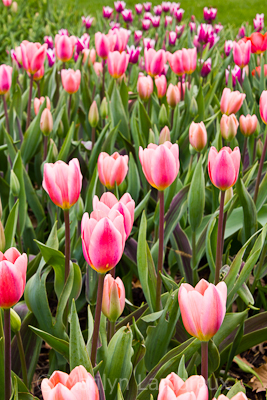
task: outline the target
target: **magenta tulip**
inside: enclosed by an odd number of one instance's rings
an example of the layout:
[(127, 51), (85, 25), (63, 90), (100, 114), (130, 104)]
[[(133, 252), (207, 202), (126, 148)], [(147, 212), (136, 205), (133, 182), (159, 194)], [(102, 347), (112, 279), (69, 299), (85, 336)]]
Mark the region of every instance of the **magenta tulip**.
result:
[(6, 94), (9, 90), (11, 86), (12, 78), (12, 67), (11, 67), (7, 65), (3, 64), (1, 65), (0, 66), (0, 95), (2, 95)]
[(145, 47), (144, 56), (145, 54), (145, 67), (146, 71), (150, 76), (154, 77), (161, 74), (164, 68), (165, 62), (166, 62), (166, 58), (165, 51), (160, 49), (157, 53), (154, 49), (150, 48), (148, 51)]
[(236, 182), (238, 177), (240, 165), (240, 151), (237, 146), (233, 151), (228, 147), (223, 147), (218, 153), (215, 147), (212, 146), (209, 152), (208, 161), (208, 170), (210, 179), (213, 184), (219, 189), (224, 191), (233, 186)]
[(221, 112), (228, 115), (237, 113), (238, 111), (241, 107), (246, 96), (247, 95), (239, 92), (240, 91), (236, 91), (230, 92), (232, 91), (228, 88), (224, 88), (221, 99)]

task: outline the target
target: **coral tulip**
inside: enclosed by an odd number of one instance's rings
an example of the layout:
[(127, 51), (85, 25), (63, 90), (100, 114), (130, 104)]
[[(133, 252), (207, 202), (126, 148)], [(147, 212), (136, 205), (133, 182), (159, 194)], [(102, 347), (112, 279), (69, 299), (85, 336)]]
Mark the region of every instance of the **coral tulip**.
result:
[(174, 85), (170, 83), (167, 90), (167, 94), (166, 95), (168, 104), (173, 108), (180, 102), (181, 98), (181, 93), (177, 85)]
[(189, 141), (192, 147), (197, 151), (202, 151), (205, 146), (206, 146), (207, 142), (207, 132), (205, 126), (203, 122), (198, 123), (192, 122), (189, 128)]
[(225, 140), (230, 141), (236, 136), (239, 123), (234, 113), (228, 116), (225, 114), (224, 114), (221, 119), (220, 122), (220, 128), (222, 136)]
[(0, 307), (6, 309), (10, 308), (17, 303), (23, 294), (25, 287), (26, 280), (27, 260), (27, 256), (25, 253), (21, 254), (16, 248), (12, 247), (4, 253), (0, 252)]
[(0, 95), (2, 95), (6, 94), (9, 90), (11, 86), (12, 78), (12, 67), (11, 67), (7, 65), (3, 64), (1, 65), (0, 66)]
[(253, 53), (260, 54), (266, 51), (267, 47), (267, 32), (264, 34), (259, 33), (261, 32), (253, 32), (250, 37), (249, 37), (246, 39), (251, 41), (251, 52)]
[(161, 97), (165, 96), (167, 87), (167, 81), (165, 75), (160, 75), (162, 76), (156, 76), (155, 79), (155, 84), (157, 88), (158, 98), (163, 98)]
[(150, 76), (154, 77), (161, 74), (164, 68), (165, 62), (166, 62), (166, 58), (165, 51), (163, 50), (159, 50), (158, 52), (151, 48), (147, 50), (146, 47), (144, 51), (145, 59), (145, 67), (146, 71)]
[(94, 48), (90, 49), (84, 49), (82, 50), (83, 58), (83, 63), (84, 65), (87, 59), (88, 61), (88, 65), (91, 65), (95, 63), (96, 59), (96, 52)]
[(240, 130), (243, 135), (247, 137), (253, 135), (255, 132), (257, 128), (258, 122), (257, 116), (255, 114), (251, 116), (249, 113), (247, 116), (241, 115), (239, 121), (240, 126)]
[(125, 289), (122, 281), (118, 276), (115, 280), (111, 274), (106, 274), (104, 282), (103, 294), (102, 305), (102, 312), (111, 322), (115, 322), (123, 312), (125, 305)]
[[(257, 72), (257, 75), (260, 79), (261, 71), (261, 66), (256, 67), (254, 70), (252, 70), (251, 74), (252, 72), (252, 76), (255, 76)], [(264, 64), (264, 77), (266, 77), (267, 75), (267, 64)]]
[(209, 396), (208, 389), (203, 376), (194, 375), (190, 377), (184, 382), (179, 376), (173, 372), (164, 379), (160, 380), (158, 400), (204, 400), (208, 400)]
[(251, 42), (249, 41), (245, 42), (242, 40), (241, 39), (238, 43), (234, 42), (233, 49), (233, 57), (235, 64), (242, 68), (247, 65), (249, 64), (251, 52)]
[(260, 97), (259, 106), (260, 115), (262, 120), (266, 125), (267, 123), (267, 90), (263, 91)]
[(238, 177), (240, 165), (240, 151), (237, 146), (233, 151), (228, 147), (223, 147), (218, 153), (215, 147), (212, 146), (209, 152), (208, 161), (208, 170), (210, 179), (213, 184), (219, 189), (224, 191), (229, 188), (233, 186), (236, 182)]
[[(231, 396), (231, 400), (248, 400), (247, 396), (242, 392), (238, 392), (237, 394), (232, 397)], [(230, 399), (226, 396), (222, 394), (218, 396), (217, 400), (227, 400)], [(214, 397), (213, 400), (216, 400)]]
[(23, 41), (20, 46), (21, 48), (21, 52), (23, 68), (30, 74), (33, 75), (39, 70), (40, 70), (44, 63), (46, 56), (47, 45), (46, 43), (42, 45), (39, 43), (32, 43), (27, 41)]
[(77, 201), (80, 195), (82, 184), (82, 176), (78, 159), (74, 158), (67, 164), (62, 161), (57, 161), (55, 164), (49, 163), (44, 164), (43, 188), (49, 195), (52, 201), (58, 206), (64, 210), (70, 209)]
[(46, 108), (51, 109), (51, 105), (49, 97), (46, 96), (45, 99), (42, 95), (42, 97), (39, 98), (41, 99), (35, 98), (34, 101), (34, 109), (35, 115), (37, 115), (39, 111), (40, 106), (42, 105), (45, 100), (46, 102)]
[(98, 62), (96, 62), (93, 64), (94, 70), (97, 76), (100, 76), (103, 72), (103, 67), (102, 63)]
[(139, 147), (139, 157), (142, 168), (145, 176), (149, 184), (160, 191), (162, 191), (172, 184), (176, 178), (178, 174), (180, 165), (179, 160), (179, 149), (177, 144), (173, 144), (167, 141), (163, 144), (158, 146), (157, 144), (150, 143), (146, 149)]
[(108, 188), (109, 190), (115, 188), (115, 182), (119, 186), (123, 181), (128, 171), (128, 155), (123, 156), (116, 152), (109, 156), (107, 153), (103, 152), (99, 154), (98, 161), (98, 170), (99, 178), (102, 184)]
[(99, 392), (96, 384), (91, 374), (87, 372), (85, 368), (81, 365), (73, 369), (69, 375), (67, 373), (59, 371), (54, 371), (49, 379), (45, 378), (41, 384), (42, 395), (44, 400), (54, 400), (58, 399), (71, 400), (77, 400), (81, 399), (86, 400), (99, 400)]
[(61, 76), (62, 82), (63, 87), (67, 93), (72, 94), (77, 92), (80, 86), (81, 77), (81, 73), (79, 69), (75, 71), (71, 69), (65, 70), (67, 69), (63, 69), (61, 72)]
[(241, 107), (246, 96), (247, 95), (239, 92), (240, 91), (235, 91), (231, 92), (230, 88), (225, 88), (222, 95), (221, 100), (221, 112), (225, 114), (229, 115), (233, 113), (237, 113), (240, 108)]
[(108, 62), (107, 60), (108, 66), (108, 70), (111, 76), (116, 79), (121, 77), (125, 72), (127, 68), (129, 60), (129, 55), (124, 51), (121, 53), (117, 51), (112, 51), (114, 52), (109, 52), (108, 57)]
[(188, 284), (182, 284), (179, 290), (178, 299), (183, 323), (188, 333), (202, 341), (209, 341), (216, 333), (219, 329), (223, 321), (226, 311), (227, 289), (225, 282), (219, 282), (216, 286), (203, 279), (194, 288)]
[(151, 77), (150, 76), (146, 76), (139, 74), (138, 80), (137, 83), (137, 90), (139, 95), (142, 100), (148, 100), (151, 95), (152, 95), (153, 91), (153, 81)]

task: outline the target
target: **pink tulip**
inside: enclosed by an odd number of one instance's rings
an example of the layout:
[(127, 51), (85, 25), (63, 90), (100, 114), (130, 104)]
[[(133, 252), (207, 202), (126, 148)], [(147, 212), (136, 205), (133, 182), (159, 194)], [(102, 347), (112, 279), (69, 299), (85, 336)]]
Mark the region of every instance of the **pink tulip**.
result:
[(150, 48), (148, 51), (145, 47), (144, 53), (145, 59), (145, 67), (146, 71), (150, 76), (154, 77), (161, 74), (164, 68), (165, 62), (166, 62), (166, 58), (165, 51), (160, 49), (157, 53), (154, 49)]
[(157, 88), (158, 98), (161, 98), (165, 96), (167, 88), (167, 82), (165, 74), (160, 76), (156, 76), (155, 79), (155, 84)]
[(42, 105), (45, 100), (46, 100), (46, 108), (51, 109), (51, 105), (49, 97), (46, 96), (45, 99), (42, 95), (42, 97), (39, 98), (41, 99), (35, 98), (34, 101), (34, 109), (35, 115), (37, 115), (39, 111), (40, 106)]
[(92, 212), (90, 216), (86, 212), (83, 216), (81, 224), (82, 245), (84, 257), (89, 265), (98, 272), (103, 274), (114, 268), (121, 259), (124, 250), (126, 235), (125, 237), (125, 232), (123, 216), (116, 210), (110, 210), (108, 217), (104, 212), (96, 210)]
[(240, 130), (243, 135), (247, 137), (253, 135), (255, 132), (257, 128), (258, 122), (257, 116), (255, 114), (251, 116), (249, 113), (247, 116), (241, 115), (239, 121), (240, 126)]
[(7, 65), (3, 64), (1, 65), (0, 66), (0, 95), (2, 95), (6, 94), (9, 90), (11, 86), (12, 80), (12, 74), (13, 68)]
[(113, 12), (113, 9), (111, 7), (107, 6), (103, 6), (103, 18), (109, 19), (111, 16)]
[(82, 176), (78, 159), (74, 158), (67, 164), (62, 161), (58, 161), (54, 164), (50, 163), (44, 163), (44, 169), (43, 182), (42, 184), (44, 189), (48, 194), (53, 202), (58, 206), (64, 210), (68, 210), (77, 202), (80, 195), (82, 184)]
[(124, 22), (125, 22), (129, 23), (133, 21), (133, 19), (132, 10), (130, 9), (126, 9), (122, 11), (121, 14), (123, 18)]
[(126, 3), (123, 1), (117, 0), (119, 1), (115, 1), (114, 4), (114, 5), (116, 12), (120, 13), (125, 9)]
[(106, 59), (110, 50), (110, 41), (107, 35), (100, 33), (102, 32), (97, 32), (95, 35), (95, 43), (96, 51), (99, 57)]
[(164, 24), (165, 28), (169, 25), (173, 24), (172, 23), (172, 17), (170, 16), (165, 16), (165, 20)]
[(34, 74), (43, 66), (46, 56), (47, 44), (33, 43), (27, 41), (23, 41), (20, 46), (21, 47), (21, 51), (23, 67), (27, 72), (33, 75)]
[(142, 168), (145, 176), (150, 185), (154, 187), (160, 191), (162, 191), (172, 184), (178, 175), (180, 163), (179, 162), (179, 149), (177, 144), (173, 144), (167, 141), (163, 144), (158, 146), (157, 144), (150, 143), (146, 149), (139, 147), (139, 157)]
[(127, 44), (127, 54), (129, 54), (129, 63), (134, 64), (136, 64), (138, 61), (139, 56), (141, 51), (141, 47), (136, 47), (136, 49), (134, 45), (133, 45), (129, 47)]
[(233, 57), (235, 64), (242, 68), (247, 65), (249, 64), (251, 52), (251, 42), (249, 41), (245, 42), (242, 40), (241, 39), (238, 43), (234, 42), (233, 51)]
[(175, 45), (175, 43), (177, 39), (177, 33), (173, 31), (169, 32), (169, 45), (173, 45), (171, 46)]
[[(38, 81), (43, 78), (45, 70), (44, 72), (44, 64), (33, 76), (33, 80), (36, 81)], [(27, 74), (30, 76), (30, 73)]]
[(224, 139), (228, 141), (230, 141), (236, 136), (239, 123), (234, 113), (228, 116), (225, 114), (224, 113), (220, 121), (220, 126), (221, 134)]
[(116, 79), (121, 77), (125, 72), (127, 68), (129, 60), (129, 56), (124, 50), (121, 54), (117, 51), (113, 51), (115, 52), (109, 52), (108, 57), (108, 70), (111, 76)]
[(180, 26), (176, 26), (175, 31), (177, 34), (177, 38), (180, 38), (182, 35), (184, 31), (185, 27), (185, 25), (178, 25)]
[(236, 182), (238, 177), (240, 165), (240, 151), (238, 147), (235, 147), (233, 151), (228, 147), (224, 147), (218, 152), (215, 147), (212, 146), (209, 152), (208, 161), (208, 171), (211, 182), (218, 188), (224, 191), (233, 186)]
[(243, 38), (246, 36), (246, 30), (245, 26), (241, 26), (240, 30), (239, 28), (238, 36), (241, 40)]
[(117, 199), (112, 193), (106, 192), (101, 196), (100, 201), (97, 196), (94, 196), (93, 201), (93, 209), (94, 211), (98, 210), (103, 212), (107, 216), (111, 209), (119, 211), (122, 215), (124, 219), (124, 224), (126, 239), (128, 238), (131, 232), (133, 226), (134, 220), (134, 214), (135, 202), (131, 197), (129, 193), (125, 193), (119, 201)]
[(195, 22), (191, 22), (190, 20), (189, 24), (190, 30), (191, 33), (196, 32), (196, 23)]
[(140, 41), (142, 37), (143, 33), (141, 30), (136, 30), (134, 33), (134, 40), (137, 45)]
[(79, 399), (88, 400), (99, 400), (99, 392), (96, 384), (91, 374), (87, 372), (85, 368), (81, 365), (73, 369), (69, 375), (67, 373), (59, 371), (54, 371), (49, 379), (45, 378), (41, 384), (42, 395), (44, 400), (81, 400)]
[(152, 3), (150, 2), (145, 2), (147, 3), (143, 3), (144, 10), (147, 12), (148, 12), (152, 9), (151, 8)]
[(223, 321), (226, 311), (227, 287), (224, 282), (220, 282), (216, 286), (203, 279), (194, 288), (188, 284), (182, 284), (179, 290), (178, 299), (183, 323), (188, 333), (202, 341), (209, 341), (216, 333), (219, 329)]
[(122, 281), (118, 276), (115, 280), (111, 274), (106, 274), (104, 281), (103, 295), (102, 304), (102, 312), (111, 322), (115, 322), (119, 318), (123, 311), (125, 306), (125, 289)]
[(0, 252), (0, 307), (6, 309), (7, 309), (15, 305), (19, 300), (23, 294), (25, 287), (26, 280), (27, 260), (27, 256), (24, 252), (22, 256), (16, 248), (12, 247), (4, 253)]
[(260, 97), (259, 105), (260, 115), (262, 120), (266, 125), (267, 123), (267, 90), (263, 91)]
[(171, 2), (167, 1), (169, 2), (163, 1), (162, 4), (162, 8), (163, 12), (167, 13), (168, 12), (170, 11), (171, 6)]
[(45, 36), (44, 38), (44, 42), (47, 43), (48, 49), (53, 49), (54, 47), (53, 38), (50, 36)]
[(173, 372), (164, 379), (160, 380), (158, 400), (208, 400), (209, 397), (208, 390), (205, 380), (202, 376), (194, 375), (190, 377), (184, 382), (179, 376)]
[(83, 58), (83, 64), (85, 64), (86, 60), (88, 60), (88, 64), (89, 66), (95, 63), (96, 59), (96, 52), (94, 48), (90, 49), (86, 49), (82, 50)]
[(197, 53), (196, 48), (190, 49), (185, 49), (183, 48), (182, 50), (178, 50), (174, 53), (173, 54), (169, 53), (167, 55), (170, 66), (173, 72), (177, 74), (178, 76), (182, 76), (184, 73), (191, 74), (196, 69)]
[(180, 23), (183, 17), (183, 15), (185, 11), (183, 9), (179, 8), (179, 9), (174, 10), (173, 15), (176, 19), (177, 23)]
[(181, 93), (177, 85), (174, 85), (170, 83), (168, 87), (166, 96), (167, 98), (167, 102), (173, 109), (181, 100)]
[(162, 6), (160, 5), (155, 5), (153, 10), (154, 10), (155, 15), (160, 16), (162, 13)]
[(63, 87), (67, 93), (72, 94), (77, 92), (80, 86), (81, 77), (81, 73), (79, 69), (75, 71), (71, 69), (65, 70), (67, 69), (63, 69), (61, 72), (61, 76), (62, 82)]
[(143, 9), (143, 5), (141, 4), (135, 4), (135, 9), (137, 14), (140, 15), (141, 14)]
[[(231, 400), (248, 400), (247, 396), (242, 392), (240, 392), (238, 393), (232, 397), (231, 396)], [(228, 397), (222, 394), (218, 396), (217, 400), (228, 400)], [(213, 400), (216, 400), (214, 397)]]
[(97, 76), (101, 76), (101, 75), (103, 72), (103, 67), (102, 63), (98, 62), (95, 62), (93, 65), (95, 72)]
[(22, 68), (22, 61), (21, 48), (22, 47), (19, 46), (15, 47), (15, 51), (13, 48), (10, 53), (11, 53), (11, 57), (12, 61), (14, 61), (19, 69)]
[(12, 2), (12, 0), (1, 0), (3, 1), (3, 5), (7, 7), (11, 6)]
[(211, 71), (211, 62), (212, 64), (211, 58), (209, 58), (204, 62), (202, 63), (201, 74), (201, 75), (203, 78), (207, 77), (207, 76)]
[(189, 128), (189, 141), (192, 147), (198, 152), (203, 150), (207, 143), (207, 132), (205, 126), (203, 122), (198, 123), (192, 122)]
[(151, 24), (151, 21), (149, 19), (146, 19), (142, 20), (142, 29), (145, 31), (149, 29)]
[(121, 52), (125, 51), (129, 38), (130, 33), (127, 29), (121, 28), (120, 29), (116, 28), (111, 30), (110, 30), (107, 36), (109, 40), (109, 51), (117, 51)]
[(98, 159), (98, 170), (99, 178), (102, 184), (110, 190), (115, 187), (115, 182), (119, 186), (125, 178), (128, 171), (128, 155), (123, 156), (116, 152), (110, 156), (104, 152), (100, 152)]
[(228, 115), (237, 113), (238, 111), (241, 107), (246, 96), (247, 95), (239, 92), (240, 91), (236, 91), (230, 92), (232, 91), (228, 88), (224, 88), (221, 99), (221, 112)]
[(139, 74), (138, 80), (137, 83), (137, 90), (139, 95), (141, 99), (146, 101), (149, 99), (153, 92), (153, 81), (151, 77), (150, 76), (146, 76)]
[(264, 27), (264, 14), (258, 14), (257, 12), (255, 19), (253, 19), (254, 28), (256, 32), (260, 32)]
[(144, 48), (148, 50), (151, 48), (154, 48), (155, 46), (155, 40), (150, 38), (144, 38), (143, 41)]
[(87, 28), (85, 29), (89, 29), (92, 25), (94, 21), (94, 17), (86, 16), (88, 17), (82, 16), (82, 25), (83, 25)]
[(212, 8), (204, 7), (203, 11), (203, 15), (205, 20), (206, 21), (210, 23), (214, 20), (216, 19), (217, 14), (217, 10), (216, 8)]
[(55, 50), (57, 58), (63, 62), (69, 61), (72, 58), (74, 50), (75, 45), (77, 40), (75, 36), (68, 37), (66, 34), (62, 35), (57, 34), (55, 37)]
[(232, 40), (226, 40), (224, 46), (224, 50), (227, 57), (229, 56), (232, 49), (233, 49), (234, 43)]
[(51, 68), (54, 64), (56, 60), (56, 58), (55, 49), (47, 49), (47, 54), (46, 54), (47, 56), (49, 68), (50, 66)]

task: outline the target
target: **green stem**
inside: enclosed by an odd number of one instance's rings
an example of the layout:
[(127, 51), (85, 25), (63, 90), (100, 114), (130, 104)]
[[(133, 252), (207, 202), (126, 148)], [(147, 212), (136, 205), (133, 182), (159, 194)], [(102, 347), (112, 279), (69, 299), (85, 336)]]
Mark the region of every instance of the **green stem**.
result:
[(19, 330), (16, 334), (17, 341), (20, 358), (21, 366), (22, 371), (23, 381), (26, 387), (28, 387), (27, 370), (25, 355), (23, 345), (21, 335)]
[(102, 65), (103, 69), (102, 76), (102, 101), (105, 96), (105, 60), (102, 60)]
[(4, 309), (4, 322), (5, 344), (5, 400), (9, 400), (11, 396), (11, 335), (10, 314), (10, 309)]
[(98, 274), (98, 287), (97, 298), (95, 314), (95, 319), (93, 335), (92, 341), (91, 360), (91, 361), (93, 368), (96, 364), (97, 345), (99, 333), (100, 322), (102, 306), (103, 289), (104, 283), (105, 274)]
[(6, 129), (8, 133), (9, 134), (10, 134), (9, 121), (8, 115), (7, 106), (6, 100), (4, 95), (2, 96), (3, 98), (3, 102), (5, 115), (6, 123)]
[(68, 119), (70, 120), (71, 106), (71, 104), (72, 94), (70, 94), (68, 106)]
[(245, 137), (243, 149), (242, 161), (243, 163), (243, 171), (244, 169), (244, 165), (245, 157), (247, 146), (247, 137)]
[(33, 81), (33, 76), (31, 73), (30, 80), (30, 84), (29, 97), (28, 102), (27, 115), (26, 130), (27, 130), (30, 124), (31, 116), (31, 103), (32, 97)]
[(193, 276), (194, 286), (196, 285), (199, 279), (197, 271), (196, 251), (196, 232), (194, 231), (192, 231), (192, 250), (191, 267), (193, 272)]
[(92, 140), (92, 150), (93, 150), (95, 142), (96, 128), (94, 127), (92, 127), (91, 142)]
[(43, 161), (45, 161), (47, 157), (48, 140), (48, 136), (45, 135), (44, 138), (44, 148)]
[(203, 342), (205, 341), (201, 342), (201, 374), (204, 378), (207, 384), (208, 378), (208, 342)]
[(157, 281), (156, 298), (156, 311), (159, 311), (161, 308), (161, 278), (160, 273), (162, 272), (163, 262), (164, 239), (164, 191), (159, 191), (158, 194), (160, 204), (159, 219), (159, 242), (158, 263)]
[(256, 204), (258, 194), (259, 186), (261, 178), (262, 171), (265, 157), (267, 146), (267, 135), (266, 133), (263, 150), (260, 161), (258, 172), (256, 183), (256, 185), (254, 195), (254, 203)]
[(109, 321), (109, 343), (110, 341), (114, 335), (115, 333), (115, 322), (113, 322)]
[(219, 278), (222, 261), (222, 257), (223, 241), (222, 237), (223, 229), (223, 213), (224, 207), (225, 191), (221, 191), (220, 211), (219, 212), (218, 230), (217, 237), (217, 244), (216, 261), (215, 280), (215, 286), (219, 282)]
[(64, 280), (65, 284), (69, 275), (70, 265), (70, 231), (69, 214), (69, 210), (64, 210), (64, 214), (65, 230), (65, 278)]

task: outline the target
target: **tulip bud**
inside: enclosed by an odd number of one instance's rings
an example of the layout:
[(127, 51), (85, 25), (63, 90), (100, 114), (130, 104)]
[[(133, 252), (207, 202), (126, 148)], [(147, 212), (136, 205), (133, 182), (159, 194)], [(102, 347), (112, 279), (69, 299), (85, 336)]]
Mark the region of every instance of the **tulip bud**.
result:
[(155, 141), (155, 134), (152, 129), (149, 129), (149, 132), (148, 143), (155, 143), (156, 139)]
[[(205, 126), (203, 122), (198, 123), (192, 122), (189, 129), (189, 141), (192, 147), (198, 152), (203, 150), (207, 143), (207, 132)], [(192, 154), (191, 150), (190, 153)]]
[(178, 104), (180, 101), (180, 92), (178, 88), (178, 86), (171, 84), (170, 83), (167, 92), (167, 101), (169, 105), (173, 108), (175, 108), (176, 104)]
[(18, 5), (16, 1), (14, 2), (13, 2), (11, 6), (11, 10), (13, 13), (17, 13), (18, 7)]
[(64, 138), (64, 126), (61, 120), (58, 126), (57, 135), (62, 138), (63, 136)]
[(159, 124), (161, 127), (164, 126), (168, 125), (169, 122), (168, 121), (167, 111), (165, 105), (166, 104), (162, 104), (160, 109), (159, 116)]
[(82, 218), (84, 211), (84, 203), (81, 197), (82, 196), (80, 196), (75, 206), (76, 207), (77, 219), (79, 221), (83, 220), (82, 219)]
[(18, 197), (20, 192), (20, 184), (18, 179), (12, 168), (10, 178), (10, 186), (11, 192), (14, 197)]
[(263, 144), (261, 140), (262, 139), (258, 139), (256, 146), (256, 153), (258, 158), (260, 159), (263, 151)]
[(225, 114), (224, 114), (221, 119), (220, 124), (221, 133), (223, 138), (226, 140), (230, 141), (235, 137), (237, 133), (237, 129), (239, 125), (239, 123), (235, 115), (233, 114), (232, 113), (229, 117)]
[(15, 333), (19, 332), (21, 327), (21, 320), (19, 316), (13, 308), (10, 308), (10, 316), (11, 330)]
[(58, 150), (56, 145), (54, 141), (50, 138), (49, 151), (47, 156), (47, 160), (46, 161), (51, 163), (55, 163), (57, 161), (58, 155)]
[(170, 131), (168, 127), (169, 126), (166, 126), (161, 130), (159, 140), (159, 145), (165, 143), (163, 142), (169, 141), (169, 142), (171, 141), (170, 136)]
[(0, 220), (0, 251), (3, 252), (5, 248), (6, 241), (5, 240), (4, 228), (2, 223)]
[(47, 136), (52, 132), (53, 128), (53, 118), (51, 113), (49, 109), (47, 107), (42, 113), (40, 123), (40, 128), (42, 132), (45, 136)]
[(193, 117), (197, 115), (198, 111), (198, 106), (195, 98), (193, 97), (192, 97), (190, 105), (190, 115)]
[(88, 120), (91, 126), (95, 128), (98, 124), (99, 120), (99, 114), (97, 104), (94, 100), (90, 108), (88, 116)]
[[(232, 187), (228, 188), (225, 192), (225, 196), (224, 205), (225, 205), (232, 199), (233, 195), (233, 188)], [(220, 193), (221, 195), (221, 190)]]
[(111, 322), (115, 322), (119, 317), (122, 313), (125, 305), (125, 289), (122, 281), (118, 276), (115, 280), (111, 275), (112, 274), (107, 274), (104, 281), (103, 295), (102, 306), (102, 312)]
[(105, 119), (108, 115), (108, 104), (106, 98), (107, 97), (104, 97), (101, 103), (100, 108), (100, 115), (102, 119)]

